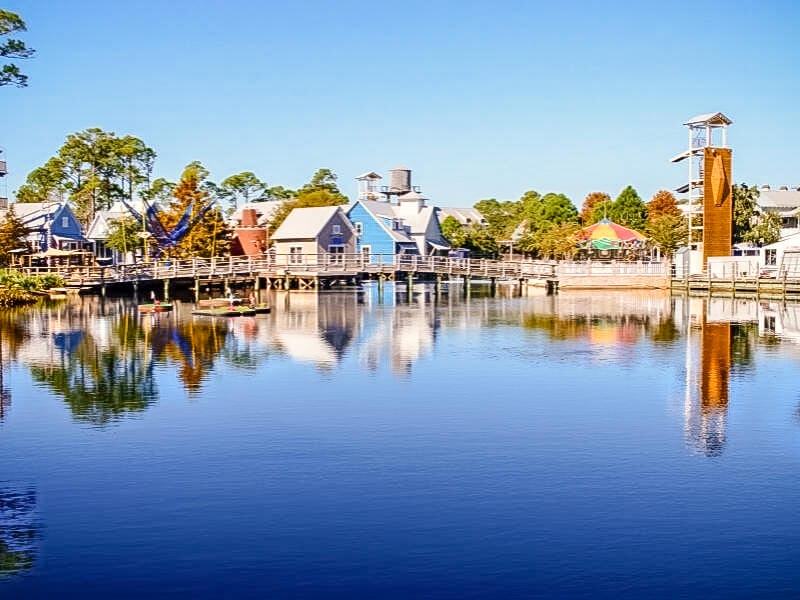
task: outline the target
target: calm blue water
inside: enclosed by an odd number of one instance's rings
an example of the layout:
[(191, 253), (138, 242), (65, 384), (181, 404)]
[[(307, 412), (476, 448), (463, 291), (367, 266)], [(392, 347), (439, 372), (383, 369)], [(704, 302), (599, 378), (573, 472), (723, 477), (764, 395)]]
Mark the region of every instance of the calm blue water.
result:
[(655, 294), (596, 294), (511, 298), (436, 296), (419, 287), (410, 300), (388, 287), (381, 303), (376, 292), (275, 295), (273, 314), (229, 321), (191, 316), (188, 303), (172, 314), (139, 317), (127, 301), (86, 298), (48, 308), (0, 313), (3, 405), (0, 431), (0, 598), (426, 597), (663, 597), (744, 598), (800, 595), (800, 415), (800, 307), (778, 303), (676, 298)]

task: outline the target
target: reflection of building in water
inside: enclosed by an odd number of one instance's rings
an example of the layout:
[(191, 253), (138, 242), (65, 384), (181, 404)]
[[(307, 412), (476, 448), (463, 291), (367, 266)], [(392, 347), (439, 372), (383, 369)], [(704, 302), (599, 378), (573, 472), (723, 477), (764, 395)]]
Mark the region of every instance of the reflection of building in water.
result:
[(259, 335), (267, 345), (276, 346), (294, 360), (302, 362), (309, 362), (326, 369), (335, 366), (343, 357), (356, 336), (359, 325), (357, 292), (330, 293), (302, 292), (276, 292), (274, 301), (276, 309), (267, 327)]
[(413, 294), (411, 304), (405, 296), (392, 308), (386, 311), (372, 310), (365, 315), (369, 322), (365, 325), (366, 333), (365, 338), (359, 352), (359, 361), (372, 372), (377, 371), (382, 363), (387, 360), (392, 371), (400, 376), (410, 374), (412, 365), (423, 356), (431, 352), (434, 343), (438, 322), (430, 294), (425, 290), (420, 290)]
[[(688, 309), (685, 314), (687, 327), (686, 384), (684, 411), (685, 432), (688, 445), (710, 457), (720, 455), (726, 442), (726, 421), (729, 396), (730, 373), (732, 365), (732, 324), (726, 320), (714, 320), (714, 306), (710, 306), (707, 299), (690, 299)], [(694, 345), (699, 341), (699, 373), (694, 373), (695, 360), (692, 355)]]

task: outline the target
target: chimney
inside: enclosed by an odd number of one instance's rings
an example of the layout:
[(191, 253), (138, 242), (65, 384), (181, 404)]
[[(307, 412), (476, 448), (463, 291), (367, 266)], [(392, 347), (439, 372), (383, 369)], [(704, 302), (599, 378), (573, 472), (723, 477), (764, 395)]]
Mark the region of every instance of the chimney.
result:
[(257, 227), (258, 225), (257, 213), (255, 209), (251, 208), (247, 208), (242, 210), (242, 214), (241, 218), (240, 227)]

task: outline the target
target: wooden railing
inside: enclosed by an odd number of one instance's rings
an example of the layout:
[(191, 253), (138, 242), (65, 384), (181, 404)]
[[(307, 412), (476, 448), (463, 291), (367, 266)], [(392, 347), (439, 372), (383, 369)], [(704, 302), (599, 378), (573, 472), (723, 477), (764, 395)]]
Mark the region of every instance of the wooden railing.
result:
[(92, 285), (115, 282), (138, 281), (157, 279), (222, 277), (226, 275), (269, 274), (283, 275), (289, 273), (341, 274), (346, 275), (404, 272), (492, 278), (549, 278), (555, 275), (555, 263), (539, 261), (501, 261), (481, 259), (457, 259), (437, 256), (342, 254), (321, 253), (313, 255), (267, 255), (260, 257), (239, 256), (164, 260), (102, 267), (55, 266), (23, 268), (29, 274), (59, 273), (72, 285)]

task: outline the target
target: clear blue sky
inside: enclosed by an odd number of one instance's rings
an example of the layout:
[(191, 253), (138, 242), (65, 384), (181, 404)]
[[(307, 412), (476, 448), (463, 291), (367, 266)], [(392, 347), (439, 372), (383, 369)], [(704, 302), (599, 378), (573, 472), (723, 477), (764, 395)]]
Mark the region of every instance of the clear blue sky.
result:
[(158, 152), (156, 175), (175, 179), (190, 160), (202, 160), (216, 180), (249, 169), (272, 185), (301, 186), (319, 166), (334, 169), (346, 194), (354, 195), (356, 174), (405, 164), (414, 170), (414, 181), (436, 205), (465, 206), (485, 197), (516, 198), (529, 189), (566, 192), (578, 207), (587, 193), (598, 189), (616, 195), (627, 183), (635, 186), (646, 201), (657, 190), (682, 184), (686, 169), (667, 160), (686, 146), (685, 119), (701, 112), (722, 111), (734, 120), (728, 140), (734, 149), (734, 179), (751, 183), (800, 184), (800, 40), (800, 4), (791, 1), (693, 2), (533, 2), (445, 1), (374, 2), (140, 1), (0, 0), (1, 7), (21, 14), (30, 27), (24, 38), (38, 53), (23, 65), (31, 80), (28, 89), (0, 88), (0, 145), (8, 151), (10, 191), (58, 149), (67, 134), (92, 126), (140, 137)]

